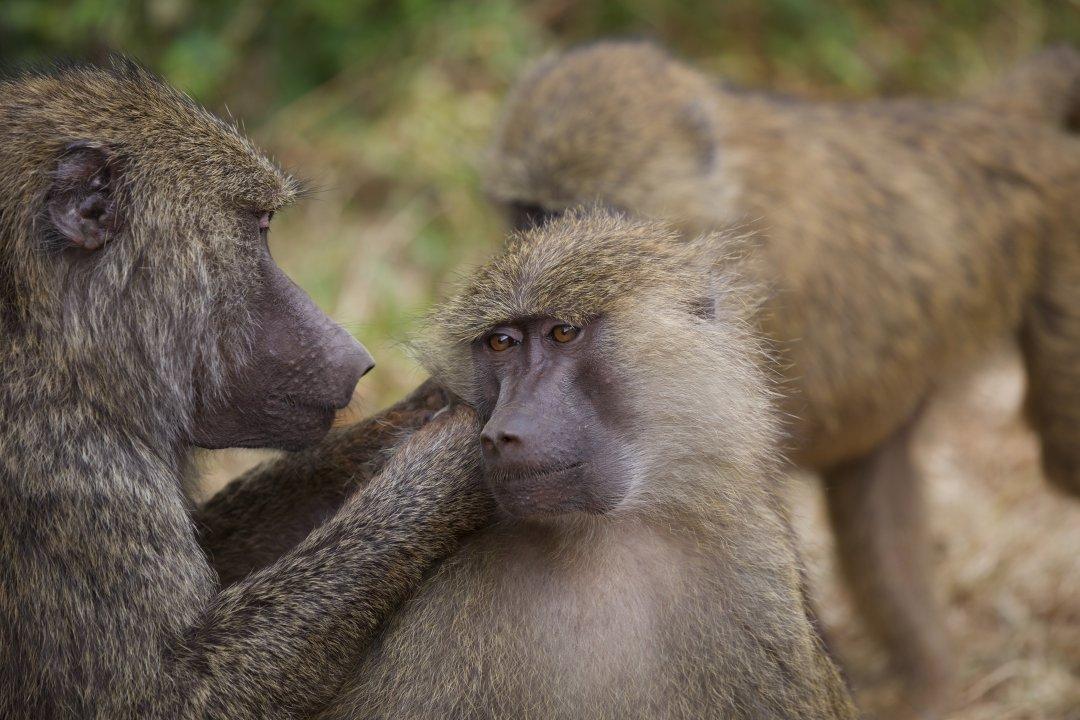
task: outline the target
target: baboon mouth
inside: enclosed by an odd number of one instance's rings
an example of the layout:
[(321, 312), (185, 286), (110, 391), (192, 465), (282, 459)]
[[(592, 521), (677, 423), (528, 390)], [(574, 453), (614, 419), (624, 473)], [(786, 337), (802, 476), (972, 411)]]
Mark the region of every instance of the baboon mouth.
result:
[(551, 469), (544, 469), (537, 472), (534, 476), (537, 477), (548, 477), (578, 469), (584, 465), (584, 461), (579, 461)]
[(584, 466), (584, 461), (579, 461), (554, 467), (535, 467), (511, 469), (500, 469), (492, 473), (500, 478), (514, 482), (528, 481), (553, 477), (563, 473), (578, 469)]
[(343, 400), (339, 398), (332, 399), (321, 399), (291, 395), (282, 396), (281, 402), (284, 406), (310, 411), (332, 413), (342, 410), (349, 406), (352, 400), (351, 393), (349, 397)]

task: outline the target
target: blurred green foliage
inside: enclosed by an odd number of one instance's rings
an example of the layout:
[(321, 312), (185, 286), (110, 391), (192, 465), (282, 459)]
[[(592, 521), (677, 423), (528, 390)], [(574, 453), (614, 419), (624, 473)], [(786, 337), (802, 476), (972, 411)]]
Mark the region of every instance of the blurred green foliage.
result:
[(256, 98), (260, 112), (288, 102), (344, 73), (375, 74), (390, 84), (431, 57), (476, 64), (477, 69), (503, 81), (516, 70), (522, 58), (553, 42), (574, 42), (612, 34), (654, 36), (693, 56), (709, 56), (745, 80), (772, 84), (837, 86), (852, 93), (947, 88), (961, 66), (991, 64), (1045, 42), (1080, 38), (1080, 5), (1074, 0), (687, 0), (672, 2), (649, 0), (578, 2), (571, 0), (448, 2), (436, 0), (312, 0), (304, 3), (281, 0), (70, 0), (66, 1), (6, 0), (0, 6), (0, 59), (37, 60), (58, 55), (99, 57), (116, 48), (137, 56), (204, 101), (213, 104), (238, 93)]
[(982, 81), (1037, 47), (1056, 41), (1080, 43), (1079, 0), (682, 0), (467, 2), (356, 0), (235, 0), (70, 0), (63, 2), (0, 0), (0, 63), (43, 62), (62, 57), (102, 60), (114, 49), (135, 56), (210, 107), (233, 115), (287, 167), (307, 178), (320, 191), (274, 222), (274, 253), (289, 272), (380, 356), (380, 369), (361, 385), (377, 405), (404, 391), (418, 377), (397, 345), (458, 266), (481, 259), (501, 237), (501, 223), (484, 202), (477, 170), (504, 91), (528, 61), (551, 48), (611, 35), (653, 37), (712, 72), (742, 83), (820, 96), (851, 97), (916, 92), (943, 95)]

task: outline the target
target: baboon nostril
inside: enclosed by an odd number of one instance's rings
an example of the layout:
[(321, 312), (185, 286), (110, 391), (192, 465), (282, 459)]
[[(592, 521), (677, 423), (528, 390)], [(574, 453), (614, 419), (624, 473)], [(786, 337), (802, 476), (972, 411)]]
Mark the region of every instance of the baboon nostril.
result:
[(508, 448), (508, 447), (520, 445), (521, 441), (520, 436), (502, 431), (486, 432), (481, 433), (481, 444), (486, 451), (491, 452)]

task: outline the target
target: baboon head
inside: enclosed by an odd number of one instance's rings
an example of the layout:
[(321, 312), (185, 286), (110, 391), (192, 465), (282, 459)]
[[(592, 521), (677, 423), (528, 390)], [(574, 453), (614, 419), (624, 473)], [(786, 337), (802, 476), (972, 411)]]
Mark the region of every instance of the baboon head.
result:
[(612, 513), (654, 496), (687, 498), (695, 494), (677, 478), (667, 479), (669, 470), (689, 458), (723, 467), (757, 467), (773, 439), (767, 394), (758, 368), (758, 353), (742, 319), (747, 312), (724, 258), (733, 245), (720, 235), (686, 241), (667, 223), (627, 219), (609, 211), (573, 211), (511, 239), (506, 251), (476, 272), (456, 296), (430, 316), (429, 344), (421, 346), (421, 355), (435, 375), (479, 410), (486, 422), (481, 435), (487, 480), (502, 508), (513, 516), (536, 518), (582, 513)]
[(512, 228), (524, 229), (570, 206), (585, 202), (598, 202), (644, 215), (682, 218), (695, 201), (714, 209), (719, 197), (709, 180), (721, 163), (716, 146), (716, 94), (706, 78), (648, 42), (610, 42), (586, 46), (541, 61), (519, 81), (508, 98), (489, 153), (484, 182), (491, 197), (506, 209)]
[(0, 85), (0, 321), (12, 347), (37, 358), (37, 369), (56, 396), (34, 400), (63, 402), (67, 393), (97, 397), (103, 422), (139, 424), (139, 432), (170, 432), (176, 442), (212, 446), (300, 448), (320, 438), (373, 361), (365, 350), (324, 314), (276, 265), (266, 244), (273, 214), (297, 196), (297, 183), (278, 169), (232, 126), (202, 109), (187, 97), (129, 61), (117, 61), (109, 68), (73, 68), (16, 77)]

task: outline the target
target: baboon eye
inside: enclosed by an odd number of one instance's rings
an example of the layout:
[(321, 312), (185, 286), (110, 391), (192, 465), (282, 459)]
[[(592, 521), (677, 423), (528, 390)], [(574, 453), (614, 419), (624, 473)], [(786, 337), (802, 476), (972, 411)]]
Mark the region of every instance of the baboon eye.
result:
[(551, 337), (559, 343), (566, 343), (571, 341), (577, 337), (580, 331), (580, 328), (567, 324), (563, 324), (555, 327), (551, 332)]
[(507, 334), (497, 333), (490, 336), (487, 341), (488, 346), (495, 352), (502, 352), (513, 346), (517, 342)]

